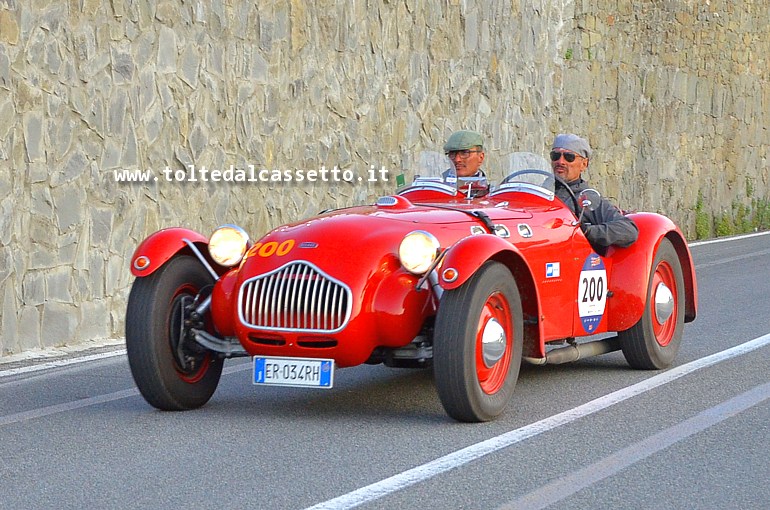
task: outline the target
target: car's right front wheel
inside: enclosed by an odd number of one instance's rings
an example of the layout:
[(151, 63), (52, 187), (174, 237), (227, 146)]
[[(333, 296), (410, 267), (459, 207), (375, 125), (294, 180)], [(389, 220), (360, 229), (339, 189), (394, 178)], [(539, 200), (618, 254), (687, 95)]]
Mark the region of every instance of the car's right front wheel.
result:
[(213, 353), (202, 349), (190, 339), (186, 327), (190, 305), (203, 288), (212, 284), (212, 277), (194, 257), (184, 255), (173, 258), (152, 274), (135, 280), (129, 296), (126, 317), (126, 344), (128, 361), (134, 379), (140, 392), (147, 402), (160, 410), (185, 410), (201, 407), (211, 398), (219, 382), (224, 361)]
[(467, 422), (481, 422), (490, 420), (502, 413), (513, 395), (521, 364), (523, 337), (522, 308), (519, 292), (510, 270), (501, 263), (491, 261), (486, 263), (465, 283), (457, 289), (445, 291), (441, 299), (434, 329), (434, 373), (438, 394), (447, 413), (457, 420)]

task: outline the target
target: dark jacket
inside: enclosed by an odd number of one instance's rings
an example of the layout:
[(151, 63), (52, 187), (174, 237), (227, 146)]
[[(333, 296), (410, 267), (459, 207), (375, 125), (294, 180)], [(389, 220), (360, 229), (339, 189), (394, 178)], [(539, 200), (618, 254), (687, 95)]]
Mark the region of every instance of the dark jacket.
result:
[[(621, 247), (628, 247), (638, 239), (638, 228), (633, 221), (622, 214), (619, 209), (606, 199), (602, 197), (600, 204), (594, 211), (585, 210), (581, 222), (581, 228), (591, 245), (600, 252), (605, 252), (607, 247), (614, 245)], [(584, 180), (580, 178), (567, 184), (577, 197), (583, 190), (591, 188)], [(557, 186), (555, 192), (557, 197), (571, 208), (575, 209), (575, 203), (561, 186)], [(580, 216), (580, 210), (576, 210), (576, 214)]]

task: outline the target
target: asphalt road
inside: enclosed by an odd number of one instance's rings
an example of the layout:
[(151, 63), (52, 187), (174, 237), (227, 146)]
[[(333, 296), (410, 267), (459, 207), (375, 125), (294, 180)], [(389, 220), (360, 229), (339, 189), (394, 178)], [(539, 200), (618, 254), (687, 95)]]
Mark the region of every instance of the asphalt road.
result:
[(228, 361), (221, 384), (210, 403), (198, 411), (174, 413), (156, 411), (146, 404), (134, 387), (125, 356), (114, 349), (64, 361), (65, 366), (51, 367), (45, 364), (0, 365), (0, 509), (75, 508), (239, 508), (274, 509), (335, 508), (505, 509), (522, 508), (618, 509), (767, 508), (770, 501), (770, 382), (770, 234), (693, 246), (701, 304), (697, 321), (686, 326), (682, 349), (673, 368), (662, 372), (631, 371), (620, 352), (561, 366), (523, 367), (514, 401), (500, 420), (484, 424), (459, 424), (444, 414), (429, 372), (365, 366), (337, 371), (333, 391), (252, 387), (247, 360)]

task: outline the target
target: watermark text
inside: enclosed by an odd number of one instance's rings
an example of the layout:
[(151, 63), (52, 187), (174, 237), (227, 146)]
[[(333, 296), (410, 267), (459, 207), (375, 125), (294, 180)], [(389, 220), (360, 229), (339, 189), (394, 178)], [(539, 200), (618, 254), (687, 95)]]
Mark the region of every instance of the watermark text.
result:
[(308, 182), (335, 183), (388, 182), (388, 171), (384, 166), (377, 168), (372, 164), (362, 175), (350, 169), (340, 169), (336, 165), (330, 168), (323, 166), (317, 169), (304, 170), (300, 169), (286, 170), (258, 168), (253, 165), (243, 168), (237, 168), (233, 165), (225, 169), (210, 169), (204, 166), (187, 165), (184, 169), (173, 169), (167, 166), (156, 174), (152, 169), (142, 170), (132, 170), (124, 169), (112, 171), (115, 182), (132, 183), (163, 182), (192, 183), (205, 182), (220, 183), (301, 183)]

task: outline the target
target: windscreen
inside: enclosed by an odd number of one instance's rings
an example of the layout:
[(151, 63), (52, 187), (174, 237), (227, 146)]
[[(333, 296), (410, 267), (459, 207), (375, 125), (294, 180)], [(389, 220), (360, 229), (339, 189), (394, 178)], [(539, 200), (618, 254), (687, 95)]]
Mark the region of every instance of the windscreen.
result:
[(507, 159), (507, 175), (496, 188), (494, 192), (513, 191), (520, 191), (529, 192), (549, 197), (553, 197), (555, 185), (555, 179), (551, 165), (545, 158), (530, 152), (517, 152), (509, 155)]

